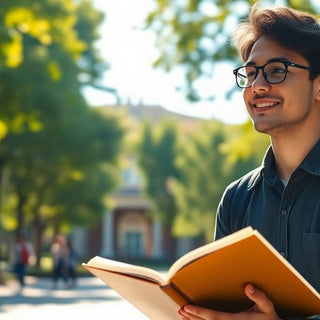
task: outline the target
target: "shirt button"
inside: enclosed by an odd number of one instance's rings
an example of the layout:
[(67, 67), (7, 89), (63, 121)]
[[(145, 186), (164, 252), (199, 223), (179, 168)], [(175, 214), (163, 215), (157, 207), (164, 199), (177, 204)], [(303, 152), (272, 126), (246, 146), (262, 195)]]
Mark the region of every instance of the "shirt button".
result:
[(281, 212), (282, 216), (285, 216), (287, 214), (287, 210), (285, 209), (284, 208)]
[(282, 251), (279, 253), (284, 257), (285, 257), (285, 253), (286, 252)]

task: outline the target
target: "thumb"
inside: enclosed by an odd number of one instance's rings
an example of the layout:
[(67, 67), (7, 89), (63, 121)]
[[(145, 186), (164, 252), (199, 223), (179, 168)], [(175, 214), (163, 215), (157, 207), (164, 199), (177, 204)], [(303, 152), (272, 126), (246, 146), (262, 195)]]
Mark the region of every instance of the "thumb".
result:
[(268, 298), (264, 292), (256, 288), (251, 284), (247, 284), (245, 287), (245, 292), (248, 298), (254, 302), (255, 303), (255, 307), (254, 308), (261, 313), (272, 314), (276, 317), (274, 318), (277, 319), (276, 313), (272, 301)]

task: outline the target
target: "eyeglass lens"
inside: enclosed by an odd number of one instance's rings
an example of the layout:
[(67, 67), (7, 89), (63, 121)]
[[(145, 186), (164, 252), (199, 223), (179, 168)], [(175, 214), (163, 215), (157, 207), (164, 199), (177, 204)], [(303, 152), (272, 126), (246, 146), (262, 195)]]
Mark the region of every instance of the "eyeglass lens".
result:
[(253, 66), (244, 66), (238, 69), (236, 74), (236, 78), (237, 82), (240, 87), (250, 87), (253, 83), (257, 76), (260, 68), (262, 70), (263, 76), (266, 81), (273, 84), (282, 82), (286, 78), (287, 70), (286, 65), (280, 61), (271, 62), (261, 67)]

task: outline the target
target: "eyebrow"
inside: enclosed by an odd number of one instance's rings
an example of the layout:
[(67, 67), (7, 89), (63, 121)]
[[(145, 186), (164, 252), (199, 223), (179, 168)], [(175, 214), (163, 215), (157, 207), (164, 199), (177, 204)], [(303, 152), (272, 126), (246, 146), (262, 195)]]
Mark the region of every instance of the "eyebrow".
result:
[[(282, 57), (275, 57), (268, 60), (267, 61), (267, 62), (263, 64), (266, 64), (272, 62), (286, 61), (290, 61), (285, 57), (281, 56)], [(245, 66), (253, 66), (257, 65), (256, 62), (252, 61), (249, 61), (245, 63)]]

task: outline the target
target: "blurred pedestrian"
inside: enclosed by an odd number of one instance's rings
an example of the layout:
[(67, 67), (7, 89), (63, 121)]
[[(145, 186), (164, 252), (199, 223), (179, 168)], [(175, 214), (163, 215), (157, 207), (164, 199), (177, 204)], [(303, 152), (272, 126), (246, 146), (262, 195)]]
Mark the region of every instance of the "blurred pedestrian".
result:
[(65, 237), (61, 234), (57, 234), (55, 237), (51, 247), (51, 252), (53, 264), (53, 275), (52, 273), (53, 281), (53, 288), (55, 289), (58, 287), (58, 283), (59, 279), (63, 280), (65, 287), (67, 287), (68, 267), (68, 249)]
[(27, 243), (26, 239), (24, 235), (18, 235), (15, 240), (14, 249), (13, 263), (15, 272), (20, 285), (20, 289), (22, 289), (25, 285), (25, 278), (27, 271), (27, 266), (29, 262), (29, 258), (32, 252), (32, 247), (30, 243)]
[(68, 287), (70, 288), (74, 288), (76, 284), (76, 274), (77, 258), (77, 254), (73, 246), (71, 239), (70, 238), (67, 240), (68, 256), (68, 264), (67, 268), (68, 276)]

